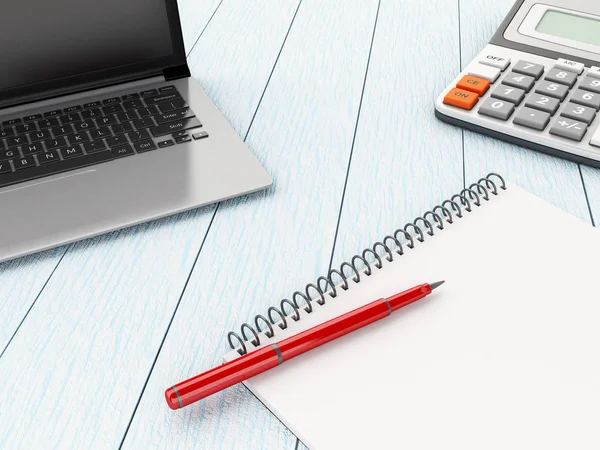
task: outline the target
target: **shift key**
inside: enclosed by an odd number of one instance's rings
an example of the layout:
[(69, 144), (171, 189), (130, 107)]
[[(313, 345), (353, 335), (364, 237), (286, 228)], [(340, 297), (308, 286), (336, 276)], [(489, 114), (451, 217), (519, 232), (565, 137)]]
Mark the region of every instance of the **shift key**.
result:
[(195, 117), (192, 117), (161, 125), (150, 128), (150, 131), (154, 137), (157, 137), (174, 133), (180, 131), (201, 127), (202, 123)]

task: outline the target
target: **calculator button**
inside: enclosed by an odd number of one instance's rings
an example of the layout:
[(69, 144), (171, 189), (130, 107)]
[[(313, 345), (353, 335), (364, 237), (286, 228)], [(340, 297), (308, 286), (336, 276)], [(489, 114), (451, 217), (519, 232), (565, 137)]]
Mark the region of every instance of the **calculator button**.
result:
[(549, 81), (566, 85), (572, 87), (575, 83), (577, 79), (577, 74), (573, 72), (568, 71), (555, 68), (553, 68), (546, 75), (545, 79)]
[(590, 76), (587, 76), (587, 77), (583, 79), (578, 87), (585, 90), (591, 91), (596, 93), (600, 93), (600, 79), (597, 79)]
[(515, 72), (526, 75), (534, 77), (536, 80), (539, 79), (544, 72), (544, 66), (536, 64), (521, 60), (516, 63), (512, 70)]
[(552, 127), (550, 130), (550, 134), (559, 136), (579, 142), (582, 140), (587, 130), (587, 125), (582, 122), (570, 120), (563, 117), (558, 117), (554, 122)]
[(480, 96), (484, 94), (488, 90), (490, 86), (490, 82), (487, 80), (468, 75), (466, 75), (458, 82), (456, 86), (457, 88), (473, 92)]
[(510, 86), (519, 88), (524, 90), (527, 92), (532, 88), (535, 82), (534, 77), (513, 72), (511, 72), (503, 79), (502, 84)]
[(586, 107), (569, 102), (565, 106), (561, 112), (561, 116), (566, 117), (571, 119), (585, 122), (588, 124), (592, 123), (596, 115), (597, 110), (593, 108)]
[(565, 99), (568, 93), (569, 89), (568, 87), (560, 84), (554, 83), (547, 81), (539, 81), (535, 89), (535, 92), (540, 94), (545, 95), (552, 97), (557, 98), (561, 101)]
[(478, 100), (479, 96), (475, 93), (455, 88), (452, 88), (444, 98), (444, 103), (464, 109), (471, 110)]
[(496, 98), (501, 100), (505, 100), (515, 104), (515, 105), (519, 105), (522, 101), (525, 96), (525, 91), (521, 89), (508, 86), (504, 85), (499, 85), (491, 92), (491, 97)]
[(582, 73), (584, 69), (584, 64), (574, 61), (560, 58), (555, 65), (556, 69), (557, 68), (574, 72), (578, 74)]
[(514, 104), (504, 101), (498, 100), (491, 98), (486, 100), (479, 109), (478, 113), (483, 115), (493, 117), (502, 120), (506, 121), (511, 116), (515, 109)]
[(600, 78), (600, 67), (592, 66), (594, 67), (591, 67), (587, 74), (588, 75), (595, 78)]
[(513, 121), (515, 124), (541, 131), (545, 129), (548, 124), (550, 120), (550, 114), (545, 112), (526, 107), (521, 107), (517, 112)]
[(507, 57), (504, 57), (492, 54), (486, 54), (478, 61), (482, 64), (491, 66), (499, 69), (503, 72), (510, 64), (511, 59)]
[(469, 67), (468, 71), (468, 75), (474, 76), (480, 78), (486, 79), (493, 83), (497, 80), (501, 72), (501, 70), (492, 66), (475, 63)]
[(585, 91), (578, 89), (576, 89), (571, 97), (570, 101), (579, 104), (598, 110), (600, 109), (600, 94)]
[(525, 104), (525, 106), (543, 111), (552, 115), (555, 113), (559, 106), (560, 102), (559, 100), (551, 97), (533, 93), (529, 96)]

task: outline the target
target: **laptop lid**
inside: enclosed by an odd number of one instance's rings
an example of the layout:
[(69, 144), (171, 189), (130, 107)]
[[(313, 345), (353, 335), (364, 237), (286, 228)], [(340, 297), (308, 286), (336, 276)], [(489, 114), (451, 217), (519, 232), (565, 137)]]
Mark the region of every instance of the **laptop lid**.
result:
[(176, 0), (11, 0), (3, 3), (0, 18), (1, 39), (0, 44), (0, 108), (145, 78), (163, 75), (169, 80), (189, 75)]

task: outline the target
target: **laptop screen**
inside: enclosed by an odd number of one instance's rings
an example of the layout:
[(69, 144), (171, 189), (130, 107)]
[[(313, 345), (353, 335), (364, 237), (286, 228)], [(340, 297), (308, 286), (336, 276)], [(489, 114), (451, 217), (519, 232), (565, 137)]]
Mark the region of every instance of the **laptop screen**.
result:
[(11, 0), (2, 2), (0, 17), (0, 90), (112, 68), (153, 60), (172, 55), (174, 53), (165, 0)]

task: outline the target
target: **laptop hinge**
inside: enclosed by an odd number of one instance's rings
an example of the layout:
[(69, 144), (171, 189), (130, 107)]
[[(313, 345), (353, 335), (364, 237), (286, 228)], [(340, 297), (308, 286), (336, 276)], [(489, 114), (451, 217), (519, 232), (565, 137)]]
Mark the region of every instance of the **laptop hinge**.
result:
[(166, 81), (170, 81), (178, 79), (190, 77), (191, 75), (189, 68), (187, 64), (176, 66), (163, 69), (163, 75)]

